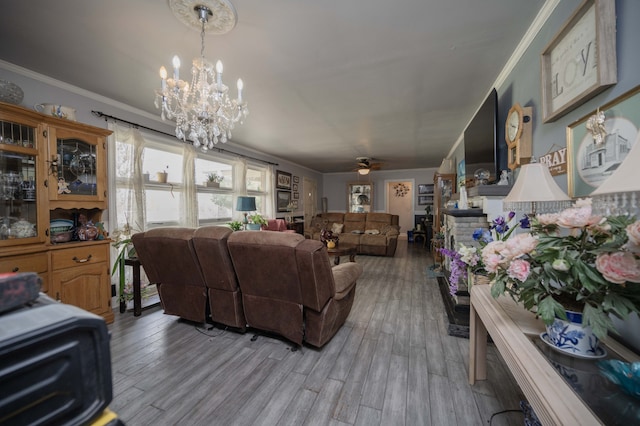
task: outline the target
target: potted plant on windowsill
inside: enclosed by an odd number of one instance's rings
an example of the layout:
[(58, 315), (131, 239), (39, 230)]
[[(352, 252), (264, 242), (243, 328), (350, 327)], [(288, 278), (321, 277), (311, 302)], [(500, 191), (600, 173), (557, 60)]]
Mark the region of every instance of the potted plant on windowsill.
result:
[(220, 188), (220, 183), (224, 180), (224, 176), (218, 174), (214, 172), (215, 173), (209, 173), (207, 176), (207, 180), (205, 183), (206, 187)]
[(168, 170), (169, 166), (167, 165), (165, 169), (156, 173), (157, 181), (160, 183), (167, 183), (168, 177)]
[(256, 213), (248, 216), (249, 224), (248, 222), (247, 229), (250, 230), (259, 230), (263, 227), (262, 226), (267, 224), (266, 218), (265, 220), (260, 213)]

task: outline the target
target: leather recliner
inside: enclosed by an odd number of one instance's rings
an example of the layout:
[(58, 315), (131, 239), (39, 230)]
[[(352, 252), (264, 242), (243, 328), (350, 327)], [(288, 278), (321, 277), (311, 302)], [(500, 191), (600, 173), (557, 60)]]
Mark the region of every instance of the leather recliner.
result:
[(299, 345), (304, 341), (318, 348), (327, 343), (345, 322), (353, 303), (357, 278), (362, 274), (362, 265), (351, 262), (332, 267), (327, 251), (319, 241), (307, 240), (300, 234), (267, 231), (254, 232), (235, 232), (228, 237), (228, 246), (240, 286), (246, 319), (249, 326), (281, 335)]
[(166, 314), (175, 315), (187, 320), (205, 323), (207, 313), (207, 293), (204, 280), (197, 257), (192, 244), (194, 228), (171, 227), (153, 229), (132, 235), (132, 242), (149, 280), (157, 285), (158, 292), (163, 310)]
[(234, 327), (242, 331), (246, 330), (246, 321), (242, 304), (242, 300), (237, 278), (229, 252), (227, 241), (233, 231), (227, 227), (217, 226), (205, 226), (195, 230), (192, 241), (197, 256), (207, 289), (211, 318), (215, 322)]

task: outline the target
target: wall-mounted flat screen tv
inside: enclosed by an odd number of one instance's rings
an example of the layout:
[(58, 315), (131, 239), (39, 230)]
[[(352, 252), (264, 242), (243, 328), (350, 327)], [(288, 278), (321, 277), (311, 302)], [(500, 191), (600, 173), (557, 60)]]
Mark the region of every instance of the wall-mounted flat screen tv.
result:
[(496, 89), (494, 87), (473, 118), (464, 132), (465, 162), (465, 173), (467, 182), (474, 179), (474, 175), (477, 170), (482, 168), (488, 170), (491, 175), (489, 182), (495, 181), (498, 174), (497, 139), (498, 98)]

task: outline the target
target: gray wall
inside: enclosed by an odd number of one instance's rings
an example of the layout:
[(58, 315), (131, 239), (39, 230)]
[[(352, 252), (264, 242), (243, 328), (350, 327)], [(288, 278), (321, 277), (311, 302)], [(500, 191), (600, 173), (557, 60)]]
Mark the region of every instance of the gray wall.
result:
[[(345, 212), (347, 208), (347, 184), (351, 182), (372, 182), (374, 186), (374, 193), (372, 210), (375, 212), (386, 212), (385, 197), (385, 181), (393, 180), (397, 181), (410, 180), (414, 180), (416, 186), (419, 184), (433, 184), (433, 176), (437, 169), (431, 168), (424, 169), (392, 170), (387, 171), (383, 170), (375, 171), (370, 172), (368, 176), (360, 176), (356, 172), (346, 173), (332, 173), (323, 175), (324, 197), (328, 198), (328, 211), (339, 212)], [(414, 214), (419, 215), (424, 214), (424, 207), (417, 206), (417, 195), (416, 190), (413, 191), (414, 209)]]
[[(638, 44), (640, 40), (640, 2), (636, 0), (616, 0), (617, 30), (617, 53), (618, 83), (594, 98), (551, 123), (543, 124), (541, 101), (541, 73), (540, 58), (542, 51), (582, 2), (582, 0), (562, 0), (503, 84), (497, 88), (499, 101), (498, 143), (501, 148), (501, 169), (506, 169), (506, 146), (504, 142), (504, 124), (509, 108), (515, 103), (533, 107), (533, 155), (537, 158), (545, 154), (551, 149), (555, 150), (566, 146), (566, 130), (567, 126), (605, 104), (632, 89), (640, 83), (640, 52)], [(567, 192), (567, 175), (556, 176), (557, 183)]]

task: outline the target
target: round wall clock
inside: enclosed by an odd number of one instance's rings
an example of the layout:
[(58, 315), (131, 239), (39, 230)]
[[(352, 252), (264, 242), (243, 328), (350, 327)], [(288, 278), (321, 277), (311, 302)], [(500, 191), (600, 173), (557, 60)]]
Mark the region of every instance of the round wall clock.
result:
[(508, 113), (505, 128), (505, 134), (507, 145), (511, 148), (513, 144), (517, 142), (518, 139), (520, 139), (522, 133), (524, 112), (521, 106), (517, 103), (511, 107)]
[(508, 149), (508, 166), (510, 170), (514, 170), (522, 164), (528, 163), (532, 155), (531, 130), (531, 125), (532, 107), (521, 107), (517, 102), (509, 110), (505, 124), (505, 138)]

